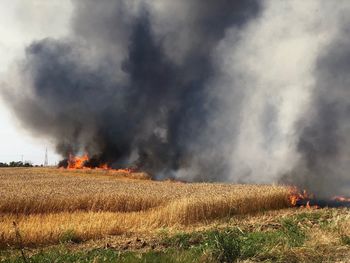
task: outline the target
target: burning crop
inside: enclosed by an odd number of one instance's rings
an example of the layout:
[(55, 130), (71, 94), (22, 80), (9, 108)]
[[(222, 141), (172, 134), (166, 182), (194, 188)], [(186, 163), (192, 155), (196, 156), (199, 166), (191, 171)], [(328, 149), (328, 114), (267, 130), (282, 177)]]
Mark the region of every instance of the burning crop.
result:
[(68, 161), (67, 168), (70, 169), (79, 169), (88, 168), (85, 166), (88, 161), (89, 161), (89, 158), (87, 154), (86, 154), (82, 156), (81, 157), (77, 156), (70, 155)]
[(350, 198), (345, 197), (341, 196), (337, 196), (329, 198), (318, 198), (313, 194), (312, 194), (305, 190), (301, 191), (299, 191), (297, 187), (292, 187), (290, 191), (290, 195), (289, 198), (291, 205), (297, 207), (316, 208), (324, 208), (326, 207), (333, 208), (350, 207)]
[(125, 169), (115, 169), (110, 167), (107, 163), (102, 163), (94, 161), (96, 160), (91, 159), (87, 153), (83, 154), (85, 155), (79, 156), (75, 156), (71, 154), (70, 153), (68, 159), (65, 160), (60, 162), (59, 166), (60, 168), (64, 168), (70, 170), (88, 170), (92, 169), (107, 170), (113, 170), (114, 172), (127, 173), (137, 172), (136, 169), (127, 168)]

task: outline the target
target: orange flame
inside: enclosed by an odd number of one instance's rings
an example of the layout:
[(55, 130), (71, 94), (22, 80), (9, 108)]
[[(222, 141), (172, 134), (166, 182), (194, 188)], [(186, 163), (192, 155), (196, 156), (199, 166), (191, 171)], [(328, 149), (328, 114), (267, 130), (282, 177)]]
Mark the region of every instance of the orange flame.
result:
[[(89, 154), (85, 154), (81, 156), (77, 156), (69, 155), (67, 169), (93, 169), (85, 166), (90, 159), (88, 155)], [(112, 170), (117, 172), (126, 173), (130, 173), (134, 172), (134, 170), (129, 168), (125, 169), (113, 169), (110, 167), (109, 167), (107, 163), (104, 163), (94, 169)]]
[(301, 206), (299, 207), (304, 207), (309, 209), (312, 208), (318, 208), (318, 206), (317, 205), (311, 206), (310, 204), (310, 200), (308, 199), (312, 199), (314, 198), (314, 194), (310, 194), (305, 190), (304, 189), (301, 193), (296, 187), (292, 187), (291, 189), (291, 193), (289, 197), (290, 202), (292, 206), (297, 206), (298, 201), (303, 200), (307, 200), (305, 206)]
[(85, 164), (89, 159), (88, 155), (86, 154), (80, 157), (78, 156), (74, 156), (70, 155), (68, 161), (68, 169), (81, 169), (85, 168)]
[[(289, 197), (290, 202), (292, 206), (296, 206), (308, 208), (320, 208), (320, 206), (316, 205), (310, 205), (310, 202), (313, 203), (317, 202), (313, 194), (309, 194), (305, 189), (303, 192), (299, 192), (297, 188), (296, 187), (292, 187), (291, 189), (291, 193)], [(320, 200), (324, 203), (328, 205), (328, 203), (332, 205), (332, 202), (329, 201), (332, 201), (339, 202), (338, 206), (342, 206), (341, 205), (342, 202), (344, 206), (349, 206), (350, 202), (350, 198), (348, 197), (340, 196), (336, 196), (332, 198), (331, 197), (328, 201), (326, 200)], [(305, 204), (306, 205), (301, 205), (301, 204)], [(300, 201), (299, 203), (297, 202)]]

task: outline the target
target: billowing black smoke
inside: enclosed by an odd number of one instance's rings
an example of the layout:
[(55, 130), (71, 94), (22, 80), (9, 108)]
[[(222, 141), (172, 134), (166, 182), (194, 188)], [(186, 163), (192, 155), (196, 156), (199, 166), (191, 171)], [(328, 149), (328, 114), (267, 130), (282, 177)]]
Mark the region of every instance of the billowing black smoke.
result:
[(209, 123), (216, 110), (220, 111), (220, 101), (213, 94), (208, 84), (216, 73), (212, 55), (220, 41), (225, 37), (226, 30), (234, 28), (238, 31), (249, 21), (258, 15), (260, 9), (259, 0), (234, 1), (226, 0), (205, 1), (197, 0), (174, 1), (170, 0), (153, 1), (106, 0), (97, 2), (92, 0), (74, 0), (75, 9), (72, 21), (72, 32), (69, 37), (62, 39), (45, 39), (36, 41), (26, 48), (26, 58), (21, 65), (21, 73), (26, 83), (17, 91), (7, 91), (5, 95), (21, 121), (38, 135), (48, 137), (55, 141), (59, 153), (65, 158), (70, 154), (89, 153), (97, 163), (107, 163), (113, 167), (136, 166), (158, 177), (171, 176), (173, 172), (189, 167), (195, 157), (201, 168), (195, 171), (191, 178), (211, 180), (223, 180), (226, 176), (228, 162), (218, 148), (209, 158), (200, 159), (200, 155), (216, 145), (221, 145), (218, 134), (208, 134)]
[(95, 166), (106, 163), (113, 167), (135, 167), (149, 172), (156, 178), (174, 177), (186, 180), (224, 181), (250, 183), (290, 183), (305, 188), (323, 198), (338, 194), (349, 195), (350, 147), (350, 55), (349, 24), (350, 4), (348, 0), (331, 1), (213, 0), (73, 0), (74, 10), (71, 21), (70, 33), (66, 38), (37, 40), (27, 47), (26, 56), (18, 66), (18, 77), (9, 80), (8, 88), (3, 90), (4, 97), (23, 124), (36, 135), (53, 140), (63, 159), (72, 154), (88, 153), (91, 158), (90, 165)]

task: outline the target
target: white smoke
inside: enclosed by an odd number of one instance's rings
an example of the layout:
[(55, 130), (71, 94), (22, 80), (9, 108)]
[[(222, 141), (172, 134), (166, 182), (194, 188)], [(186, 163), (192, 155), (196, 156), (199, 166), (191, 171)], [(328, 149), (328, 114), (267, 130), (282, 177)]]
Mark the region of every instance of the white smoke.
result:
[(309, 105), (315, 85), (315, 77), (316, 63), (320, 53), (335, 37), (341, 15), (345, 13), (344, 8), (350, 6), (350, 2), (346, 1), (333, 2), (313, 0), (301, 1), (277, 1), (269, 0), (264, 3), (264, 10), (261, 16), (250, 22), (244, 30), (238, 32), (235, 27), (228, 31), (225, 38), (218, 47), (216, 57), (220, 70), (220, 77), (216, 79), (214, 92), (221, 92), (222, 99), (227, 106), (226, 112), (220, 120), (228, 125), (232, 131), (231, 137), (226, 142), (226, 151), (231, 155), (231, 171), (229, 181), (240, 182), (269, 183), (278, 181), (281, 175), (288, 173), (296, 167), (300, 157), (296, 147), (300, 133), (296, 128), (296, 124), (304, 114), (310, 110)]

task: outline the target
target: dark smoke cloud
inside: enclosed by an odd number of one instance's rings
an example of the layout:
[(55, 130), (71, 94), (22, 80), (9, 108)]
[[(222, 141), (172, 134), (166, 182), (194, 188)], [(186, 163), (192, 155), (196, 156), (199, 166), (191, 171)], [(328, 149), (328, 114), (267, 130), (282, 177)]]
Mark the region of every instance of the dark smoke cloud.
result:
[[(200, 0), (182, 1), (153, 1), (107, 0), (98, 2), (91, 0), (74, 0), (75, 9), (72, 21), (72, 35), (63, 39), (45, 39), (33, 42), (26, 50), (26, 59), (20, 64), (23, 86), (14, 90), (7, 90), (4, 94), (22, 123), (38, 135), (48, 137), (56, 141), (57, 151), (65, 158), (71, 153), (76, 154), (86, 151), (98, 162), (107, 162), (114, 167), (135, 166), (150, 172), (159, 178), (175, 176), (176, 172), (188, 168), (195, 162), (197, 168), (187, 175), (187, 179), (224, 180), (227, 176), (228, 161), (220, 150), (222, 138), (218, 130), (208, 128), (216, 111), (220, 111), (220, 102), (210, 89), (210, 84), (216, 73), (215, 64), (211, 58), (216, 47), (225, 36), (227, 30), (234, 28), (238, 31), (252, 19), (258, 16), (260, 9), (259, 1), (251, 0), (240, 1), (220, 0), (204, 2)], [(180, 12), (172, 12), (172, 7)]]
[(271, 183), (278, 182), (295, 184), (322, 197), (349, 193), (350, 119), (349, 85), (350, 57), (349, 23), (350, 3), (346, 0), (334, 2), (318, 0), (299, 1), (247, 0), (242, 1), (222, 0), (209, 1), (195, 0), (102, 0), (73, 0), (74, 10), (71, 22), (71, 34), (65, 38), (37, 40), (27, 47), (25, 59), (19, 64), (19, 83), (12, 83), (2, 94), (23, 124), (37, 136), (47, 137), (56, 143), (57, 152), (65, 158), (71, 153), (76, 154), (88, 152), (94, 164), (107, 163), (114, 167), (136, 167), (149, 172), (156, 178), (174, 177), (186, 180), (224, 181), (248, 183)]

